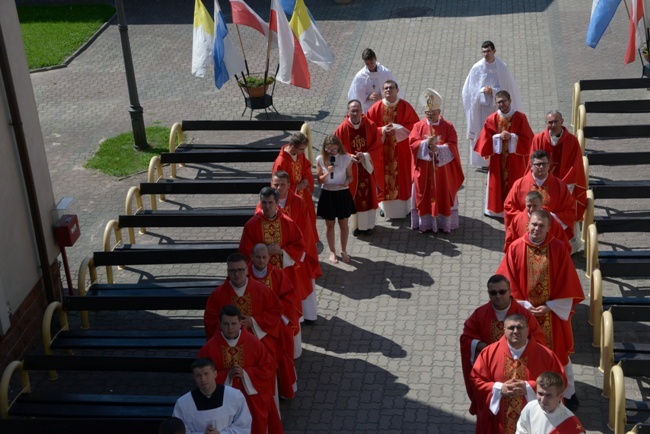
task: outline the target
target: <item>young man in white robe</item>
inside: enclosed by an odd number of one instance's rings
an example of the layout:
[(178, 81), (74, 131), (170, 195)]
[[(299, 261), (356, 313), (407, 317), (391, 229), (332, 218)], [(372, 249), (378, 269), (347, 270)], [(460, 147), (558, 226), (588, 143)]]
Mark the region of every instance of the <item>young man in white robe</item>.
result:
[[(348, 92), (348, 101), (357, 100), (361, 102), (362, 106), (362, 112), (364, 115), (375, 102), (382, 100), (382, 88), (384, 83), (389, 80), (397, 81), (389, 69), (377, 62), (377, 58), (375, 53), (371, 48), (366, 48), (362, 53), (362, 59), (366, 65), (354, 76)], [(404, 94), (401, 88), (397, 94), (400, 99), (404, 99)]]
[(496, 93), (501, 90), (507, 90), (511, 97), (511, 106), (517, 111), (523, 111), (522, 103), (519, 89), (511, 73), (505, 63), (495, 56), (496, 49), (492, 41), (484, 41), (481, 50), (483, 58), (473, 65), (466, 79), (462, 92), (462, 99), (467, 121), (467, 136), (469, 140), (470, 158), (470, 164), (476, 167), (487, 167), (487, 161), (474, 151), (474, 143), (482, 128), (488, 116), (497, 110), (495, 99)]
[(550, 370), (539, 375), (536, 380), (536, 390), (537, 400), (529, 402), (522, 411), (518, 420), (516, 434), (576, 434), (585, 433), (585, 429), (577, 418), (562, 402), (564, 386), (564, 381), (560, 375)]
[(192, 372), (197, 388), (180, 397), (176, 402), (172, 416), (183, 420), (187, 434), (250, 434), (252, 419), (244, 396), (240, 391), (231, 387), (222, 385), (216, 383), (217, 372), (213, 361), (209, 358), (199, 358), (192, 365)]

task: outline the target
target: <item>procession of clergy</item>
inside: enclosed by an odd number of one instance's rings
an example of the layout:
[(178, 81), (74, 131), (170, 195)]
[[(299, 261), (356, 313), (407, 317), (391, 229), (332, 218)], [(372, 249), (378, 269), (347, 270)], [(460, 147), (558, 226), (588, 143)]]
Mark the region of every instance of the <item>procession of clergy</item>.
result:
[[(506, 65), (496, 57), (494, 43), (487, 41), (482, 46), (483, 59), (472, 67), (462, 92), (467, 118), (471, 165), (487, 166), (485, 215), (505, 218), (505, 257), (487, 285), (490, 302), (478, 308), (466, 322), (461, 339), (462, 368), (473, 414), (477, 416), (476, 433), (579, 433), (585, 431), (570, 410), (578, 407), (570, 355), (573, 351), (572, 308), (585, 298), (571, 256), (575, 224), (583, 218), (586, 186), (580, 148), (575, 137), (562, 125), (562, 114), (553, 110), (546, 115), (546, 129), (535, 136), (521, 110), (519, 91)], [(207, 342), (198, 355), (204, 360), (193, 369), (198, 388), (179, 399), (173, 415), (182, 419), (188, 432), (216, 433), (228, 426), (231, 432), (283, 433), (277, 398), (292, 399), (298, 389), (294, 360), (301, 355), (301, 326), (314, 324), (317, 318), (316, 280), (322, 273), (318, 258), (313, 166), (304, 154), (310, 141), (304, 134), (294, 133), (273, 164), (271, 186), (263, 188), (255, 215), (245, 224), (238, 252), (227, 258), (227, 281), (213, 291), (206, 305), (204, 319)], [(424, 117), (420, 119), (412, 105), (402, 99), (397, 80), (369, 48), (361, 54), (366, 66), (354, 77), (350, 90), (347, 116), (334, 132), (350, 158), (344, 159), (352, 168), (352, 179), (341, 185), (350, 189), (356, 211), (349, 219), (355, 237), (372, 236), (376, 212), (388, 219), (404, 219), (411, 213), (411, 228), (420, 232), (449, 233), (459, 227), (457, 192), (464, 182), (455, 127), (441, 115), (442, 97), (434, 89), (426, 89), (418, 99)], [(320, 160), (319, 182), (334, 178), (338, 160), (330, 156), (329, 163)], [(232, 394), (232, 387), (246, 399), (232, 406), (223, 395), (224, 386)], [(215, 390), (221, 390), (221, 399), (212, 399)], [(336, 252), (328, 237), (330, 253)]]

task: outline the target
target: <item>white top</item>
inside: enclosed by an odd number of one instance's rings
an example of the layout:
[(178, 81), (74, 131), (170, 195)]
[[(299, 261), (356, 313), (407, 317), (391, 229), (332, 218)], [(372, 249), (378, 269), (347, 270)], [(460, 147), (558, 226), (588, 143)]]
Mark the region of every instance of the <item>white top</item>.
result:
[[(542, 410), (537, 400), (533, 400), (527, 404), (522, 411), (517, 424), (516, 434), (548, 434), (564, 421), (574, 414), (561, 403), (558, 406), (553, 412), (547, 413)], [(585, 432), (584, 429), (580, 432)]]
[(252, 418), (244, 396), (240, 391), (225, 385), (222, 401), (215, 392), (210, 398), (206, 397), (197, 389), (182, 396), (177, 400), (172, 415), (182, 420), (188, 434), (204, 434), (209, 424), (223, 434), (250, 434)]
[[(344, 190), (350, 188), (346, 185), (344, 185), (346, 178), (346, 170), (349, 165), (352, 164), (352, 158), (347, 154), (335, 154), (334, 171), (333, 179), (329, 173), (321, 187), (325, 190), (334, 191)], [(329, 162), (324, 163), (322, 155), (318, 155), (316, 159), (316, 164), (321, 167), (323, 173), (328, 172), (327, 167), (330, 165)]]
[[(520, 92), (511, 73), (504, 62), (495, 56), (495, 61), (490, 65), (483, 58), (473, 65), (466, 79), (462, 92), (462, 99), (467, 121), (467, 138), (474, 139), (478, 136), (488, 115), (497, 109), (494, 100), (497, 92), (501, 90), (507, 90), (511, 97), (511, 106), (513, 110), (523, 111)], [(487, 85), (491, 86), (493, 90), (491, 96), (485, 94), (481, 91)]]
[[(365, 65), (357, 74), (353, 79), (348, 92), (348, 100), (359, 100), (362, 105), (362, 110), (364, 115), (374, 103), (381, 100), (374, 101), (366, 99), (373, 93), (377, 93), (383, 96), (383, 84), (388, 80), (392, 80), (397, 81), (389, 69), (377, 62), (377, 71), (371, 73)], [(398, 98), (403, 98), (403, 90), (400, 85), (398, 93)]]

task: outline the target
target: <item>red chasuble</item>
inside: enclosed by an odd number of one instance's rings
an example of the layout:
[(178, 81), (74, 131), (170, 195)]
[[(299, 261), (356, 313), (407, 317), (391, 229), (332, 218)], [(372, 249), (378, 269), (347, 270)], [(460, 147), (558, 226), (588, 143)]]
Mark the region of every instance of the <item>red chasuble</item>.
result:
[(505, 382), (511, 379), (526, 380), (534, 392), (536, 388), (536, 378), (542, 373), (549, 370), (561, 374), (566, 384), (566, 379), (562, 366), (556, 356), (547, 348), (536, 342), (534, 338), (530, 338), (524, 351), (518, 360), (513, 359), (506, 340), (504, 336), (494, 343), (486, 347), (479, 355), (472, 369), (470, 376), (477, 408), (477, 415), (476, 434), (514, 434), (519, 416), (527, 401), (526, 396), (501, 397), (498, 414), (494, 416), (489, 407), (495, 382)]
[(270, 263), (283, 269), (298, 292), (305, 298), (313, 291), (313, 285), (311, 280), (310, 269), (303, 262), (306, 258), (304, 242), (302, 234), (296, 223), (279, 210), (275, 220), (270, 220), (265, 217), (261, 209), (258, 209), (253, 217), (245, 224), (240, 242), (239, 251), (247, 257), (250, 257), (254, 246), (259, 243), (263, 243), (267, 245), (278, 243), (286, 254), (294, 261), (295, 265), (283, 268), (282, 255), (271, 255)]
[(276, 360), (278, 341), (280, 334), (280, 324), (282, 312), (282, 306), (279, 299), (270, 288), (249, 277), (244, 295), (240, 298), (235, 292), (228, 280), (214, 290), (208, 299), (204, 314), (204, 324), (207, 338), (212, 337), (215, 333), (219, 334), (219, 312), (225, 306), (231, 304), (237, 307), (244, 316), (252, 316), (263, 331), (268, 334), (260, 340), (267, 348), (272, 357)]
[(300, 313), (296, 308), (298, 298), (295, 293), (293, 286), (287, 277), (285, 277), (282, 269), (275, 267), (269, 263), (267, 266), (267, 271), (265, 276), (259, 278), (254, 275), (252, 263), (249, 263), (249, 278), (257, 281), (270, 288), (280, 301), (282, 305), (282, 313), (284, 317), (280, 322), (278, 344), (278, 348), (276, 360), (278, 365), (279, 376), (278, 387), (280, 396), (289, 399), (295, 397), (295, 392), (293, 387), (297, 379), (294, 361), (294, 341), (293, 336), (300, 331), (299, 321)]
[[(476, 309), (472, 315), (465, 321), (463, 332), (460, 338), (462, 369), (467, 392), (471, 402), (470, 411), (471, 414), (476, 414), (476, 404), (473, 398), (473, 391), (470, 380), (470, 374), (472, 369), (471, 356), (471, 345), (473, 340), (477, 340), (490, 344), (499, 340), (504, 334), (504, 322), (498, 320), (491, 302), (488, 303)], [(544, 336), (538, 323), (530, 312), (511, 297), (511, 303), (506, 316), (517, 313), (523, 315), (527, 320), (529, 327), (528, 333), (538, 342), (544, 342)]]
[[(533, 134), (526, 117), (523, 113), (517, 111), (509, 118), (502, 118), (497, 111), (486, 118), (484, 126), (475, 143), (474, 150), (485, 158), (489, 158), (489, 182), (487, 209), (496, 214), (503, 212), (503, 203), (513, 183), (525, 174), (528, 163)], [(504, 142), (502, 154), (493, 154), (493, 136), (505, 130), (518, 135), (518, 140), (515, 154), (508, 153), (508, 144)]]
[[(528, 226), (530, 219), (530, 217), (526, 209), (522, 211), (517, 212), (511, 220), (508, 226), (506, 226), (506, 237), (504, 247), (504, 252), (507, 252), (508, 247), (516, 240), (528, 233)], [(552, 218), (549, 233), (559, 240), (565, 243), (568, 252), (570, 255), (572, 250), (570, 241), (567, 237), (566, 233), (558, 222)]]
[(549, 174), (543, 185), (538, 187), (533, 178), (531, 170), (526, 175), (515, 182), (512, 187), (506, 198), (504, 206), (505, 211), (504, 216), (504, 224), (507, 229), (516, 213), (525, 210), (525, 196), (531, 191), (538, 191), (542, 196), (542, 205), (545, 210), (554, 214), (567, 226), (564, 230), (568, 239), (573, 238), (573, 228), (575, 221), (575, 200), (569, 191), (565, 183), (554, 176)]
[(542, 149), (550, 155), (550, 173), (563, 181), (566, 185), (573, 184), (574, 188), (572, 195), (577, 203), (576, 216), (575, 221), (582, 221), (586, 205), (586, 194), (587, 186), (582, 155), (582, 150), (576, 137), (563, 126), (563, 132), (559, 140), (555, 146), (552, 146), (549, 134), (548, 129), (538, 134), (533, 138), (531, 152)]
[[(573, 262), (564, 244), (549, 234), (544, 242), (538, 246), (530, 242), (528, 235), (523, 236), (511, 244), (496, 272), (504, 275), (510, 280), (512, 296), (519, 300), (527, 300), (535, 307), (545, 304), (548, 300), (565, 299), (572, 299), (573, 307), (584, 299), (584, 294)], [(570, 354), (574, 352), (574, 343), (570, 318), (574, 312), (572, 307), (569, 319), (564, 321), (551, 311), (542, 316), (537, 318), (544, 333), (547, 345), (556, 354), (563, 366), (568, 364)]]
[(375, 124), (364, 115), (362, 117), (359, 129), (355, 129), (350, 122), (348, 116), (337, 128), (334, 134), (343, 144), (347, 152), (353, 155), (359, 152), (369, 153), (371, 158), (374, 171), (372, 174), (368, 173), (361, 163), (352, 165), (353, 176), (353, 180), (349, 187), (354, 200), (357, 212), (363, 212), (377, 209), (378, 205), (378, 195), (384, 194), (377, 191), (378, 186), (376, 181), (377, 167), (382, 167), (383, 163), (383, 148), (380, 137), (377, 133), (377, 128)]
[[(314, 189), (314, 177), (312, 171), (312, 164), (303, 153), (299, 155), (295, 162), (285, 147), (283, 147), (280, 151), (278, 156), (275, 161), (271, 172), (274, 173), (278, 170), (286, 171), (290, 177), (290, 191), (299, 195), (304, 201), (307, 207), (307, 211), (309, 216), (309, 221), (312, 226), (313, 233), (317, 242), (318, 240), (318, 235), (316, 227), (316, 213), (312, 197)], [(308, 181), (308, 187), (300, 191), (296, 191), (297, 185), (304, 179)]]
[(306, 256), (304, 261), (308, 268), (311, 278), (316, 279), (322, 275), (322, 270), (321, 268), (316, 244), (318, 240), (318, 236), (314, 232), (313, 225), (310, 224), (310, 218), (308, 214), (309, 208), (301, 197), (290, 191), (287, 197), (285, 205), (281, 210), (285, 214), (297, 224), (302, 233), (305, 247)]
[(464, 177), (457, 147), (457, 134), (453, 125), (440, 116), (439, 125), (435, 125), (433, 134), (439, 136), (439, 143), (448, 145), (454, 157), (453, 161), (440, 167), (436, 167), (436, 175), (434, 183), (433, 162), (417, 159), (420, 142), (431, 135), (431, 129), (426, 118), (415, 124), (409, 137), (409, 142), (413, 160), (413, 180), (415, 188), (416, 204), (419, 216), (431, 215), (435, 216), (442, 215), (446, 217), (451, 216), (455, 198), (464, 181)]
[(241, 391), (244, 395), (252, 417), (251, 434), (284, 433), (278, 410), (274, 400), (275, 386), (275, 364), (265, 347), (258, 339), (249, 332), (242, 330), (236, 346), (230, 347), (221, 332), (217, 332), (200, 350), (198, 357), (208, 357), (213, 360), (217, 373), (217, 383), (226, 384), (229, 369), (236, 365), (242, 367), (247, 374), (258, 393), (253, 395), (247, 393), (241, 379), (234, 378), (231, 386)]
[[(379, 167), (375, 166), (376, 176), (379, 191), (384, 193), (378, 199), (379, 201), (402, 200), (408, 200), (411, 196), (412, 182), (411, 178), (412, 164), (408, 138), (396, 143), (395, 136), (385, 136), (383, 143), (383, 165)], [(399, 124), (411, 131), (414, 124), (418, 122), (419, 118), (412, 106), (400, 98), (397, 103), (392, 107), (384, 104), (383, 100), (373, 104), (366, 114), (367, 118), (376, 124), (380, 141), (382, 136), (382, 127), (392, 123)]]

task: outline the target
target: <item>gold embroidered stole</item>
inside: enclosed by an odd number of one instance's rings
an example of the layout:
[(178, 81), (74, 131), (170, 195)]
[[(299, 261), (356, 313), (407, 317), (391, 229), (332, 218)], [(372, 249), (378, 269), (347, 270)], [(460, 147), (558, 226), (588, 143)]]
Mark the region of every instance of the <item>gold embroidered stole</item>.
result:
[[(372, 209), (372, 195), (375, 193), (371, 191), (371, 176), (361, 164), (354, 164), (353, 170), (356, 172), (357, 183), (356, 190), (354, 193), (354, 199), (357, 212), (363, 212)], [(366, 129), (365, 124), (357, 130), (350, 126), (351, 132), (350, 147), (352, 155), (358, 152), (368, 152), (368, 145), (366, 135)]]
[(497, 319), (498, 320), (492, 320), (491, 322), (490, 333), (490, 339), (491, 339), (490, 343), (493, 343), (499, 340), (504, 334), (504, 322), (502, 322)]
[(242, 297), (237, 296), (237, 294), (231, 294), (231, 304), (237, 307), (241, 311), (242, 315), (247, 316), (252, 316), (252, 299), (249, 293), (245, 292)]
[[(398, 181), (399, 167), (395, 135), (392, 136), (386, 136), (383, 144), (384, 160), (384, 173), (385, 189), (384, 187), (385, 200), (394, 200), (398, 198), (399, 190)], [(397, 118), (397, 104), (392, 107), (383, 104), (383, 125), (387, 125), (396, 122)]]
[(531, 191), (536, 191), (540, 193), (542, 197), (542, 205), (544, 206), (548, 206), (550, 201), (550, 197), (548, 191), (548, 187), (546, 181), (542, 186), (538, 186), (534, 180), (533, 178), (532, 188), (531, 186)]
[[(515, 434), (517, 422), (524, 405), (524, 396), (513, 396), (511, 397), (503, 397), (501, 400), (503, 423), (503, 434)], [(504, 382), (511, 379), (526, 380), (526, 373), (528, 361), (528, 357), (522, 357), (514, 361), (509, 354), (506, 354), (504, 368)]]
[[(528, 284), (527, 292), (528, 296), (528, 300), (535, 308), (545, 303), (549, 300), (550, 294), (550, 263), (548, 255), (548, 245), (536, 246), (526, 245), (527, 280)], [(536, 316), (546, 339), (547, 346), (552, 349), (553, 340), (551, 322), (551, 311), (542, 316)]]
[[(261, 219), (262, 229), (262, 242), (267, 245), (278, 243), (276, 244), (282, 245), (282, 231), (281, 218), (278, 211), (278, 217), (272, 221), (265, 219)], [(275, 266), (282, 268), (282, 260), (281, 255), (270, 255), (270, 262)]]
[(238, 345), (231, 347), (227, 344), (221, 346), (222, 352), (222, 358), (225, 369), (229, 369), (236, 365), (244, 367), (244, 350), (243, 346)]
[[(501, 181), (502, 197), (504, 198), (507, 196), (508, 192), (507, 186), (509, 185), (508, 180), (509, 176), (507, 163), (508, 161), (509, 152), (508, 150), (509, 140), (507, 141), (503, 141), (500, 161), (501, 177)], [(498, 116), (497, 128), (497, 132), (500, 133), (504, 131), (510, 131), (512, 123), (512, 116), (508, 118), (505, 118), (501, 116)]]

